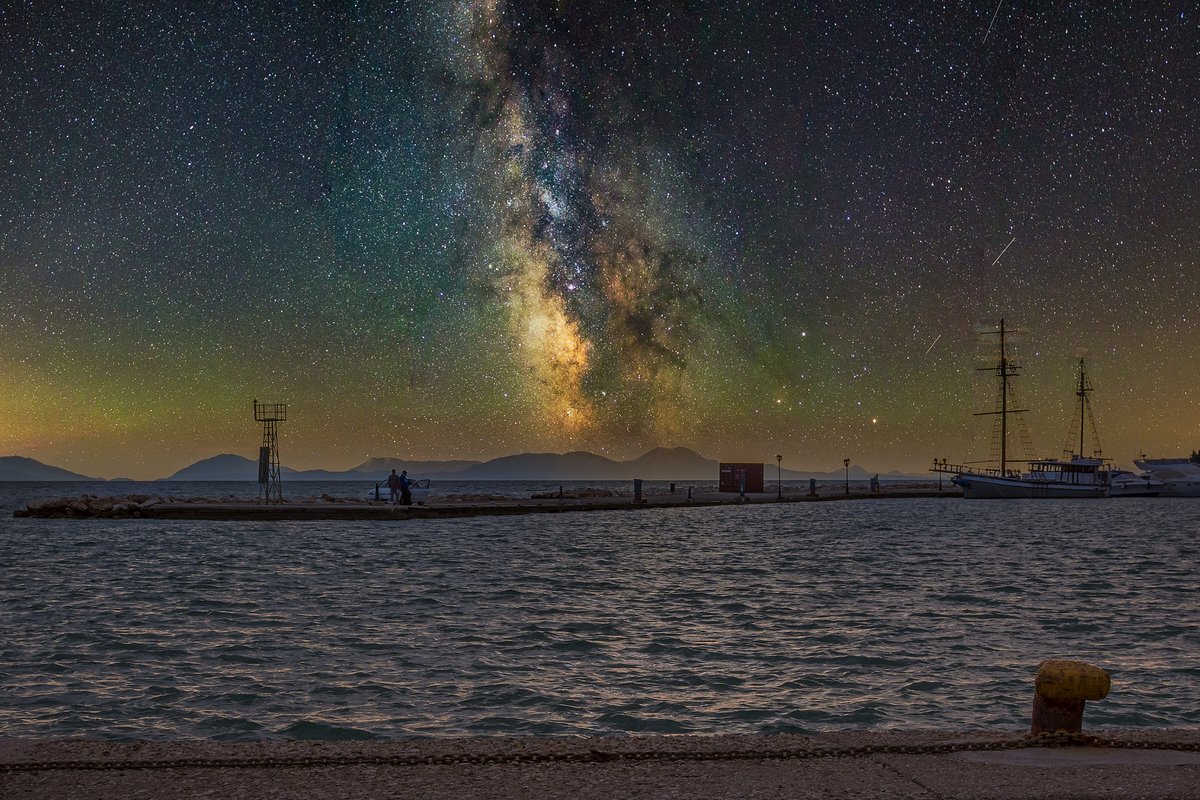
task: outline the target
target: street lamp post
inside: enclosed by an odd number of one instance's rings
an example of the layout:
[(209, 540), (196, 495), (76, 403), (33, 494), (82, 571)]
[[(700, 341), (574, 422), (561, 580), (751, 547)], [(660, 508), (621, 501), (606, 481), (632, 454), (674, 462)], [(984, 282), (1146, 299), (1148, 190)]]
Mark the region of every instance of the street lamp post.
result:
[(844, 458), (843, 462), (845, 470), (845, 494), (848, 495), (849, 493), (848, 470), (850, 463), (850, 458)]
[(782, 500), (781, 471), (781, 466), (782, 454), (776, 456), (777, 460), (777, 484), (778, 490), (777, 499)]

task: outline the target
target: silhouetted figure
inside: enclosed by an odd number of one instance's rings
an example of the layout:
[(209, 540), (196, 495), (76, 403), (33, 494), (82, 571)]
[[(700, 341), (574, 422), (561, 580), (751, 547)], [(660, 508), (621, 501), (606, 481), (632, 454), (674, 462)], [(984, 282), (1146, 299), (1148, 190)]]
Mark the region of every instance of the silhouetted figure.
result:
[(410, 488), (412, 483), (407, 477), (407, 471), (403, 470), (400, 475), (398, 481), (401, 494), (401, 504), (408, 505), (412, 505), (412, 500)]
[[(401, 476), (397, 475), (396, 470), (392, 469), (391, 473), (387, 479), (387, 485), (390, 491), (389, 501), (394, 505), (397, 501), (398, 495), (402, 492), (402, 488), (404, 484)], [(408, 490), (403, 490), (406, 494)]]

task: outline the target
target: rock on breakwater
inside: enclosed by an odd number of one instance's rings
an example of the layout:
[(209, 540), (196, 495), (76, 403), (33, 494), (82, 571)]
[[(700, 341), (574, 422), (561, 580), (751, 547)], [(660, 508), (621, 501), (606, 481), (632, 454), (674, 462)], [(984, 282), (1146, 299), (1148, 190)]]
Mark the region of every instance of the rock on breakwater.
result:
[(164, 498), (158, 495), (134, 494), (123, 496), (104, 496), (92, 494), (29, 501), (25, 507), (14, 512), (15, 517), (79, 518), (95, 517), (104, 518), (116, 518), (139, 517), (149, 509), (164, 502)]
[[(137, 518), (160, 506), (182, 504), (246, 504), (248, 500), (230, 495), (217, 498), (178, 497), (170, 495), (146, 494), (132, 494), (120, 496), (112, 496), (92, 494), (34, 500), (27, 502), (24, 509), (14, 511), (14, 517), (65, 518)], [(307, 502), (345, 503), (355, 501), (324, 495), (318, 499), (311, 499)]]
[(559, 498), (566, 499), (605, 498), (622, 497), (621, 493), (607, 489), (588, 487), (566, 491), (554, 491), (535, 493), (531, 495), (531, 499), (555, 499)]

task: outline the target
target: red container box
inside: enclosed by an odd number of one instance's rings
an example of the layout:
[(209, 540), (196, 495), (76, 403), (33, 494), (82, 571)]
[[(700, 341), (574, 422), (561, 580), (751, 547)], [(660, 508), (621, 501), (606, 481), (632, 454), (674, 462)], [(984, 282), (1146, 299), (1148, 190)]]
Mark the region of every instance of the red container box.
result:
[(741, 492), (743, 479), (745, 492), (764, 492), (764, 463), (726, 463), (719, 464), (719, 492)]

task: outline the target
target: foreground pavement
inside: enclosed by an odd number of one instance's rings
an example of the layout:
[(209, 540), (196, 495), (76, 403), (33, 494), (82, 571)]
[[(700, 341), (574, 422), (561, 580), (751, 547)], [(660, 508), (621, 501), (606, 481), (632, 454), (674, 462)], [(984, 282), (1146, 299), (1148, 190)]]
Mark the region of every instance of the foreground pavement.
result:
[(32, 798), (155, 798), (482, 798), (697, 798), (1043, 798), (1200, 798), (1200, 729), (1177, 731), (1094, 731), (1103, 746), (1021, 747), (1022, 733), (842, 733), (813, 736), (703, 736), (596, 738), (473, 738), (383, 742), (217, 742), (119, 743), (90, 740), (0, 740), (0, 797), (9, 800)]

